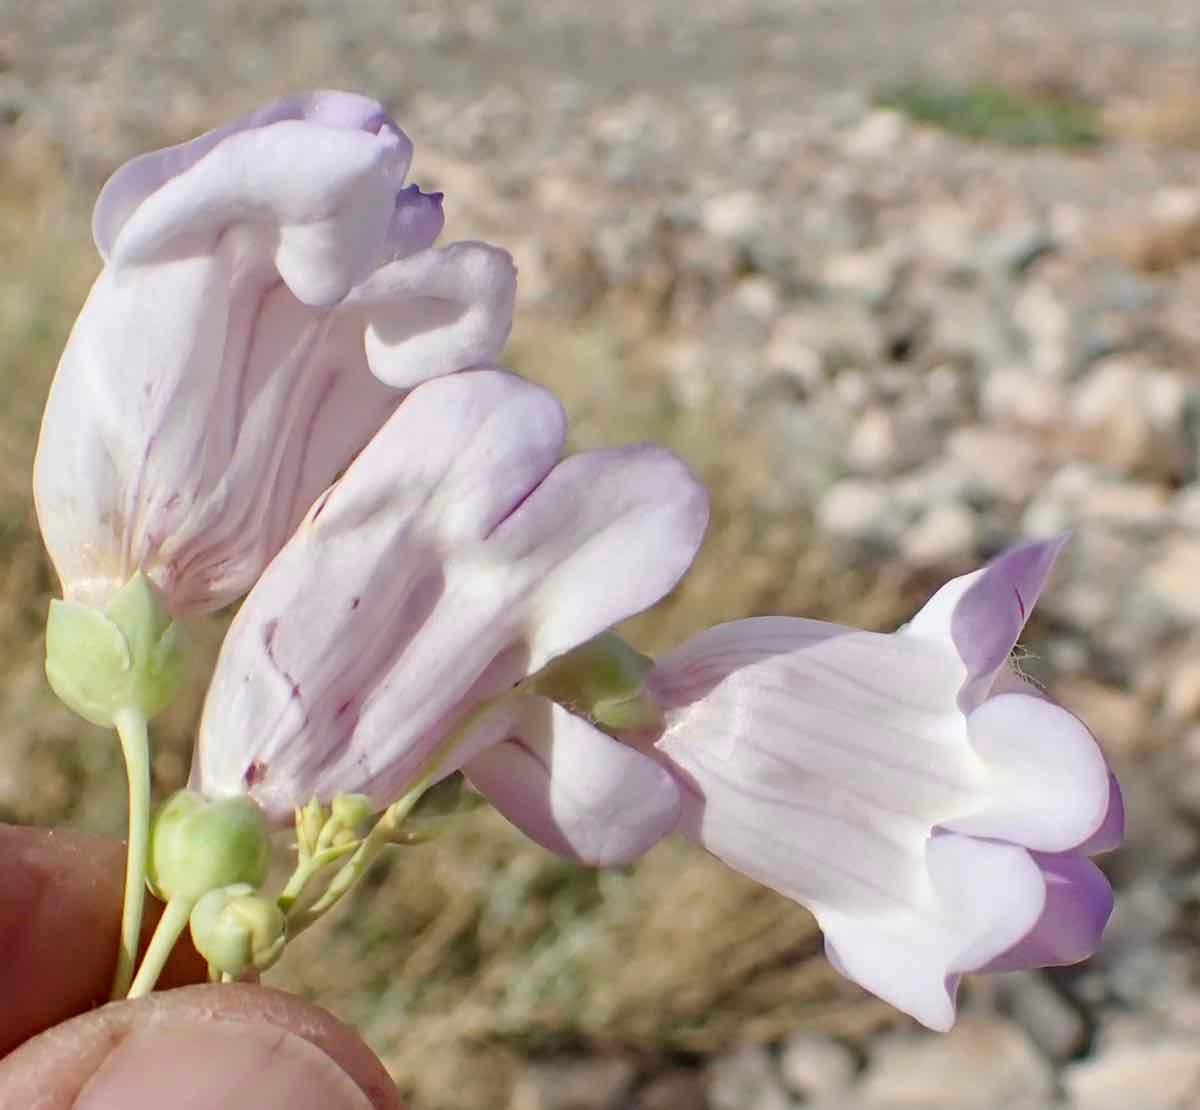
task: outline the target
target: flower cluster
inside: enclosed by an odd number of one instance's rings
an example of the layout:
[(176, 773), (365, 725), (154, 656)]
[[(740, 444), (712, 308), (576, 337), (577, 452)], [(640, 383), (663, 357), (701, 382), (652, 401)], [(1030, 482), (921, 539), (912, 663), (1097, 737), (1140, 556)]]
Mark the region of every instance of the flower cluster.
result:
[[(1014, 671), (1009, 659), (1060, 545), (1029, 544), (942, 588), (905, 628), (889, 635), (779, 615), (710, 628), (656, 663), (628, 647), (611, 629), (666, 596), (696, 557), (708, 519), (706, 490), (681, 460), (652, 444), (564, 456), (565, 416), (553, 394), (495, 365), (511, 324), (516, 274), (506, 253), (479, 242), (433, 246), (442, 226), (441, 197), (404, 184), (412, 146), (378, 103), (343, 92), (286, 98), (191, 142), (133, 160), (100, 193), (93, 228), (105, 265), (71, 335), (48, 401), (34, 476), (39, 519), (65, 594), (51, 612), (47, 668), (57, 691), (88, 718), (117, 727), (131, 762), (131, 887), (148, 879), (167, 900), (165, 950), (188, 920), (215, 973), (234, 976), (270, 965), (290, 937), (330, 907), (392, 842), (428, 787), (458, 771), (515, 824), (551, 851), (595, 866), (629, 862), (677, 830), (740, 871), (808, 906), (824, 930), (830, 960), (849, 977), (935, 1029), (951, 1026), (957, 984), (964, 973), (1073, 962), (1093, 952), (1113, 904), (1109, 885), (1089, 857), (1119, 843), (1123, 818), (1118, 786), (1087, 728)], [(178, 678), (178, 620), (242, 598), (209, 683), (188, 790), (169, 802), (146, 837), (145, 721), (168, 701)], [(298, 870), (277, 900), (261, 894), (266, 827), (295, 824)], [(132, 990), (149, 989), (156, 971), (149, 957)], [(126, 946), (135, 937), (140, 901), (127, 912)]]

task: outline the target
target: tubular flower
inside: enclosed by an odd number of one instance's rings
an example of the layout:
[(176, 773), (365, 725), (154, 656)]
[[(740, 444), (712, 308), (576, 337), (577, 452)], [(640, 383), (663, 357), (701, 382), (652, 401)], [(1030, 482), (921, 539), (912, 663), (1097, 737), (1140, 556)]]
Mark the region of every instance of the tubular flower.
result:
[[(541, 732), (491, 747), (465, 765), (474, 783), (525, 832), (553, 851), (580, 858), (577, 846), (604, 834), (590, 822), (605, 818), (573, 804), (598, 773), (572, 737), (594, 732), (584, 718), (655, 707), (656, 725), (612, 728), (627, 741), (630, 778), (655, 760), (669, 770), (682, 791), (677, 829), (737, 870), (808, 906), (824, 930), (829, 958), (843, 974), (936, 1030), (954, 1023), (956, 988), (963, 973), (1076, 963), (1093, 952), (1112, 909), (1112, 889), (1088, 856), (1117, 846), (1124, 828), (1120, 788), (1086, 726), (1015, 673), (1009, 657), (1053, 563), (1059, 543), (1015, 548), (985, 569), (945, 585), (906, 627), (889, 635), (785, 616), (742, 620), (707, 630), (653, 666), (601, 638), (557, 662), (533, 680), (559, 699)], [(629, 843), (652, 844), (657, 827), (622, 831)]]
[(1014, 672), (1009, 656), (1054, 561), (1059, 542), (1013, 549), (979, 572), (951, 581), (901, 630), (887, 636), (799, 618), (771, 617), (732, 622), (700, 634), (657, 665), (646, 682), (664, 712), (665, 726), (644, 744), (685, 787), (679, 829), (734, 868), (809, 907), (825, 933), (827, 954), (842, 973), (933, 1029), (953, 1024), (957, 983), (964, 973), (1072, 963), (1092, 954), (1112, 908), (1112, 889), (1088, 855), (1117, 846), (1124, 826), (1120, 791), (1087, 727)]
[(407, 390), (425, 379), (494, 361), (510, 328), (515, 278), (508, 254), (476, 242), (432, 248), (442, 226), (441, 198), (404, 185), (412, 144), (376, 101), (347, 93), (321, 92), (279, 100), (188, 143), (141, 156), (115, 172), (94, 208), (93, 233), (105, 264), (71, 333), (48, 399), (35, 466), (35, 495), (42, 533), (69, 600), (100, 606), (140, 568), (175, 615), (220, 608), (244, 594), (320, 493), (385, 421)]
[(666, 769), (583, 721), (556, 730), (566, 712), (521, 685), (529, 674), (667, 594), (690, 564), (707, 522), (705, 490), (677, 458), (652, 445), (595, 451), (560, 460), (566, 422), (552, 394), (503, 371), (486, 369), (426, 383), (412, 393), (346, 472), (318, 502), (251, 591), (226, 636), (203, 712), (191, 784), (211, 798), (248, 793), (278, 822), (311, 800), (361, 793), (381, 810), (423, 780), (447, 775), (490, 747), (512, 741), (531, 757), (588, 770), (586, 777), (569, 776), (564, 806), (581, 831), (577, 854), (596, 863), (636, 856), (676, 824), (679, 789)]

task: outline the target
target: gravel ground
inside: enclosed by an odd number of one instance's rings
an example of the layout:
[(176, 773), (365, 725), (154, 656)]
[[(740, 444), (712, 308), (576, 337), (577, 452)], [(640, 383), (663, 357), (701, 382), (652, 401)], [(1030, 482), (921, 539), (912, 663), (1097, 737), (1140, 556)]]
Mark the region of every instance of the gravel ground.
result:
[[(0, 141), (52, 150), (62, 172), (86, 192), (134, 150), (182, 136), (283, 89), (325, 84), (360, 88), (389, 100), (418, 145), (417, 179), (447, 191), (453, 229), (493, 237), (519, 256), (523, 313), (512, 351), (520, 369), (564, 383), (587, 442), (626, 435), (588, 412), (614, 389), (651, 390), (670, 414), (668, 436), (707, 470), (737, 469), (758, 552), (774, 551), (772, 586), (754, 597), (791, 607), (779, 565), (801, 547), (904, 600), (1015, 540), (1072, 529), (1075, 536), (1044, 606), (1031, 670), (1096, 729), (1128, 784), (1131, 844), (1110, 862), (1120, 905), (1099, 957), (1081, 968), (984, 984), (955, 1032), (937, 1039), (906, 1028), (848, 1042), (806, 1029), (649, 1070), (619, 1050), (533, 1061), (517, 1076), (510, 1103), (521, 1110), (859, 1108), (1183, 1108), (1200, 1105), (1200, 918), (1200, 589), (1200, 150), (1151, 124), (1200, 88), (1188, 82), (1200, 40), (1200, 5), (1166, 0), (1071, 0), (1050, 6), (932, 0), (721, 0), (705, 5), (482, 2), (394, 5), (284, 2), (143, 5), (85, 0), (39, 4), (0, 0)], [(1112, 128), (1095, 150), (1016, 149), (958, 139), (872, 105), (873, 90), (917, 72), (976, 76), (1098, 100)], [(714, 429), (699, 446), (681, 428)]]

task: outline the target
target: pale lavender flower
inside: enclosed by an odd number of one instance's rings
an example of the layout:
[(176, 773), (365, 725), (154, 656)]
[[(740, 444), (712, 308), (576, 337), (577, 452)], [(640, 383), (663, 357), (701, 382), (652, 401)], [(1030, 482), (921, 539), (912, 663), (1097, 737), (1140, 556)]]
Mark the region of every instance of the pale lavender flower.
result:
[(219, 608), (245, 593), (318, 495), (385, 421), (408, 389), (428, 378), (495, 361), (510, 329), (516, 275), (507, 253), (475, 242), (432, 248), (442, 226), (441, 197), (403, 184), (412, 153), (410, 142), (376, 101), (338, 91), (285, 98), (188, 143), (138, 157), (114, 173), (97, 200), (92, 229), (105, 265), (71, 333), (45, 411), (33, 482), (42, 532), (68, 599), (101, 604), (140, 567), (157, 585), (174, 615)]
[[(1117, 845), (1124, 825), (1120, 792), (1095, 741), (1082, 723), (1016, 674), (1008, 660), (1059, 548), (1052, 542), (1012, 550), (985, 569), (946, 584), (908, 626), (890, 636), (799, 618), (767, 617), (734, 622), (703, 632), (654, 666), (645, 687), (666, 713), (663, 729), (628, 741), (670, 769), (684, 790), (678, 829), (733, 867), (810, 908), (825, 932), (828, 955), (845, 975), (932, 1028), (947, 1029), (954, 1021), (956, 988), (963, 973), (1073, 963), (1092, 953), (1112, 909), (1112, 889), (1088, 856)], [(532, 762), (511, 742), (484, 752), (465, 769), (497, 806), (545, 847), (564, 852), (564, 828), (552, 800), (585, 782), (589, 767)], [(562, 710), (557, 725), (565, 732), (582, 726)]]
[(312, 511), (251, 591), (225, 639), (204, 709), (192, 777), (192, 786), (214, 798), (248, 792), (277, 822), (290, 819), (296, 807), (348, 793), (366, 794), (380, 810), (430, 774), (448, 775), (478, 753), (511, 739), (558, 766), (582, 772), (566, 776), (564, 811), (582, 832), (578, 855), (598, 863), (632, 858), (666, 833), (678, 819), (679, 789), (667, 770), (581, 720), (555, 728), (564, 712), (516, 687), (546, 663), (660, 599), (686, 571), (698, 547), (708, 518), (706, 493), (684, 464), (662, 448), (642, 446), (589, 452), (560, 461), (566, 421), (552, 394), (503, 371), (479, 369), (419, 386)]

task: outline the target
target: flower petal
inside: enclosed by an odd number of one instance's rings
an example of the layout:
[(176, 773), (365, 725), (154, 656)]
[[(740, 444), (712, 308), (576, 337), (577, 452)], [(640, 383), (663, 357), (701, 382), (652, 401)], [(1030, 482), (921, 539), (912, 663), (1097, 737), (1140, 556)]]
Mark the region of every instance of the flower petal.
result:
[(973, 709), (987, 697), (997, 674), (1003, 670), (1067, 537), (1029, 544), (1008, 550), (982, 570), (955, 579), (940, 589), (902, 631), (904, 635), (952, 642), (967, 670), (959, 697), (964, 712)]
[(1111, 773), (1092, 735), (1077, 718), (1048, 699), (1017, 693), (1005, 693), (988, 699), (966, 717), (972, 747), (989, 768), (989, 781), (978, 808), (943, 823), (946, 828), (973, 835), (1001, 839), (1046, 852), (1066, 851), (1087, 842), (1101, 827), (1109, 813)]
[(93, 235), (102, 257), (107, 260), (124, 225), (140, 204), (169, 181), (189, 169), (221, 142), (232, 135), (261, 128), (287, 120), (301, 120), (331, 128), (377, 133), (383, 132), (395, 137), (402, 156), (397, 160), (400, 176), (405, 172), (412, 153), (411, 143), (379, 103), (367, 97), (336, 91), (323, 90), (277, 99), (223, 126), (184, 143), (144, 154), (126, 163), (111, 176), (101, 192), (93, 213)]
[(401, 259), (431, 247), (440, 234), (444, 224), (443, 193), (423, 193), (416, 184), (399, 191), (396, 200), (396, 207), (389, 225), (381, 265)]
[[(973, 807), (986, 770), (967, 744), (965, 724), (954, 700), (960, 675), (957, 658), (933, 644), (797, 618), (767, 617), (734, 622), (705, 631), (657, 664), (649, 680), (651, 692), (668, 711), (668, 724), (656, 747), (695, 781), (716, 810), (741, 812), (747, 826), (761, 827), (753, 807), (767, 800), (795, 809), (795, 823), (811, 820), (826, 831), (788, 829), (791, 838), (808, 844), (837, 843), (843, 826), (861, 821), (865, 837), (874, 838), (893, 818), (916, 821), (922, 840), (931, 826)], [(783, 849), (781, 865), (796, 862), (789, 849)]]
[[(500, 653), (507, 640), (484, 598), (450, 582), (450, 553), (461, 553), (469, 565), (496, 524), (529, 494), (558, 458), (566, 428), (561, 406), (549, 392), (501, 371), (479, 371), (433, 382), (410, 395), (341, 479), (316, 505), (252, 590), (225, 638), (201, 722), (194, 781), (213, 796), (238, 793), (249, 768), (256, 767), (252, 792), (276, 816), (313, 797), (360, 791), (386, 763), (388, 751), (438, 722)], [(401, 671), (389, 685), (386, 677), (399, 662)], [(401, 704), (394, 717), (385, 708), (394, 700)], [(496, 679), (510, 685), (518, 673)]]
[(1102, 872), (1091, 861), (1072, 854), (1052, 855), (1033, 853), (1033, 858), (1041, 869), (1046, 892), (1044, 907), (1034, 927), (1016, 944), (991, 960), (978, 970), (991, 971), (1006, 971), (1073, 964), (1089, 957), (1095, 952), (1115, 904), (1112, 889)]
[(300, 302), (325, 307), (335, 304), (376, 266), (395, 210), (395, 200), (409, 156), (409, 143), (398, 133), (341, 130), (288, 120), (226, 137), (184, 172), (172, 178), (143, 200), (125, 223), (111, 250), (111, 265), (123, 267), (211, 253), (219, 239), (235, 227), (271, 246), (278, 272)]
[(489, 548), (496, 561), (520, 565), (535, 589), (521, 623), (532, 673), (554, 658), (657, 602), (679, 582), (699, 550), (708, 521), (708, 492), (686, 464), (670, 452), (653, 444), (590, 451), (564, 460), (490, 537)]
[(1109, 799), (1104, 817), (1099, 827), (1085, 842), (1074, 849), (1076, 853), (1083, 855), (1095, 855), (1114, 850), (1123, 842), (1125, 831), (1125, 810), (1121, 788), (1115, 774), (1109, 771)]
[[(217, 396), (223, 403), (205, 414), (205, 434), (200, 438), (186, 422), (201, 417), (200, 406), (176, 405), (154, 441), (156, 463), (164, 473), (186, 475), (161, 488), (142, 485), (143, 520), (153, 521), (153, 534), (135, 537), (139, 565), (162, 564), (163, 570), (154, 578), (168, 590), (175, 613), (212, 611), (244, 595), (302, 520), (313, 503), (379, 429), (403, 398), (367, 372), (360, 323), (303, 306), (281, 285), (264, 299), (240, 385)], [(185, 450), (199, 438), (205, 447), (204, 464), (191, 475), (164, 457), (174, 447)], [(155, 500), (166, 499), (156, 512)]]
[(477, 752), (457, 747), (430, 763), (444, 738), (467, 721), (474, 706), (505, 693), (551, 652), (568, 649), (654, 601), (677, 580), (695, 552), (703, 525), (705, 494), (683, 465), (659, 448), (634, 448), (571, 459), (550, 472), (565, 432), (561, 408), (548, 392), (500, 371), (472, 371), (418, 387), (314, 510), (253, 589), (226, 638), (201, 725), (196, 781), (209, 794), (237, 793), (250, 781), (253, 793), (273, 814), (285, 814), (311, 797), (363, 791), (385, 805), (433, 767), (443, 775)]
[[(191, 260), (153, 271), (102, 272), (77, 319), (53, 381), (44, 414), (34, 467), (34, 492), (42, 534), (68, 595), (76, 598), (87, 592), (89, 581), (107, 581), (118, 587), (136, 570), (142, 556), (134, 533), (174, 491), (155, 489), (155, 496), (146, 497), (145, 485), (154, 483), (145, 463), (158, 446), (163, 449), (165, 424), (205, 431), (220, 388), (222, 359), (233, 298), (232, 259), (226, 254)], [(194, 434), (181, 451), (188, 468), (181, 474), (157, 472), (164, 485), (196, 478), (201, 464), (193, 455), (204, 450), (204, 434)], [(175, 304), (189, 308), (159, 313), (153, 328), (144, 327), (146, 304)], [(230, 342), (248, 341), (248, 327), (229, 326)], [(141, 529), (143, 535), (162, 531), (156, 524)]]
[(525, 697), (519, 721), (514, 722), (511, 739), (487, 749), (464, 766), (467, 776), (501, 813), (542, 846), (555, 853), (592, 866), (612, 866), (628, 863), (644, 854), (674, 827), (679, 813), (679, 790), (669, 772), (641, 753), (609, 737), (561, 707), (541, 698)]
[(880, 914), (849, 913), (817, 905), (811, 907), (826, 936), (826, 947), (838, 971), (932, 1029), (947, 1031), (955, 1021), (955, 992), (962, 973), (981, 968), (1016, 945), (1035, 928), (1048, 898), (1041, 871), (1031, 854), (1020, 847), (947, 834), (927, 841), (927, 884), (920, 897)]
[(367, 319), (366, 350), (371, 372), (391, 386), (409, 388), (441, 375), (495, 362), (503, 348), (511, 328), (517, 276), (509, 253), (482, 243), (461, 242), (412, 254), (381, 268), (351, 294), (345, 307), (359, 311)]

